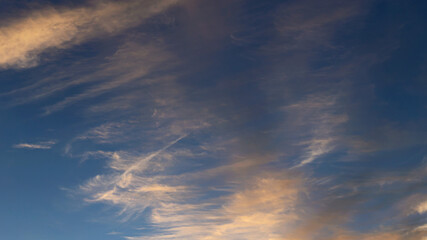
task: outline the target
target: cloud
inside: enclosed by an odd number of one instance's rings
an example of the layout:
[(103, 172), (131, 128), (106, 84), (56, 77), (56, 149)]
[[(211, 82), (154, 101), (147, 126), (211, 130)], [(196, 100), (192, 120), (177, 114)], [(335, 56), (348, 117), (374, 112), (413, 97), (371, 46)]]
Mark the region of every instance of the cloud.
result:
[[(277, 20), (278, 41), (270, 49), (281, 49), (276, 53), (287, 55), (274, 64), (277, 82), (271, 84), (269, 69), (261, 69), (262, 82), (252, 75), (242, 81), (234, 79), (234, 75), (226, 80), (204, 79), (194, 65), (181, 55), (176, 50), (180, 39), (167, 39), (162, 36), (148, 37), (144, 35), (127, 37), (111, 56), (91, 62), (90, 72), (74, 74), (79, 65), (65, 69), (66, 74), (53, 76), (7, 94), (23, 94), (17, 105), (58, 95), (45, 109), (46, 114), (57, 112), (70, 106), (85, 101), (78, 110), (99, 117), (100, 121), (78, 134), (68, 145), (69, 152), (84, 152), (76, 155), (84, 160), (98, 158), (107, 159), (107, 169), (81, 185), (78, 192), (83, 194), (86, 202), (101, 203), (118, 208), (118, 217), (123, 221), (147, 215), (147, 230), (140, 234), (120, 234), (130, 239), (203, 239), (207, 240), (232, 239), (308, 240), (317, 239), (350, 240), (360, 239), (379, 240), (387, 239), (400, 240), (400, 232), (388, 231), (357, 233), (345, 230), (352, 227), (352, 221), (366, 214), (365, 203), (391, 193), (378, 188), (394, 184), (415, 186), (424, 177), (395, 173), (372, 175), (349, 166), (342, 176), (332, 168), (312, 174), (308, 166), (324, 164), (321, 158), (347, 147), (345, 128), (350, 120), (344, 101), (347, 93), (341, 78), (352, 75), (347, 69), (351, 64), (339, 64), (314, 69), (323, 58), (315, 54), (320, 49), (335, 50), (330, 41), (336, 26), (359, 13), (359, 7), (340, 2), (338, 9), (333, 8), (335, 1), (316, 3), (291, 1), (291, 5), (284, 4), (277, 14), (285, 19)], [(103, 34), (113, 34), (131, 25), (123, 27), (119, 16), (117, 30), (108, 31), (95, 20), (80, 27), (94, 33), (75, 33), (75, 37), (44, 49), (67, 47), (81, 42)], [(382, 213), (392, 211), (399, 198), (393, 195), (378, 209), (372, 210)], [(116, 3), (106, 3), (86, 10), (109, 21), (109, 14), (103, 15), (96, 10)], [(294, 50), (302, 52), (302, 57), (287, 53)], [(182, 73), (189, 68), (197, 74)], [(306, 178), (298, 175), (298, 170), (307, 174)], [(317, 178), (317, 174), (327, 174), (325, 178)], [(358, 153), (365, 146), (354, 147)], [(204, 29), (210, 38), (211, 31)], [(67, 91), (69, 95), (59, 95)]]
[[(155, 173), (161, 171), (168, 160), (163, 155), (167, 149), (171, 147), (184, 137), (183, 136), (171, 142), (160, 150), (141, 156), (134, 157), (130, 156), (125, 153), (115, 152), (103, 154), (110, 157), (111, 161), (109, 165), (116, 173), (109, 175), (99, 175), (90, 180), (89, 182), (81, 187), (81, 190), (92, 195), (88, 200), (90, 202), (104, 202), (122, 206), (124, 211), (133, 214), (142, 211), (152, 204), (156, 204), (160, 203), (162, 198), (168, 198), (169, 194), (175, 192), (174, 189), (180, 189), (179, 185), (172, 187), (160, 183), (158, 178), (148, 177), (141, 175), (148, 172)], [(144, 202), (139, 200), (144, 198)]]
[[(197, 198), (212, 193), (210, 188), (196, 183), (204, 184), (203, 178), (208, 176), (207, 172), (216, 172), (209, 179), (217, 179), (218, 175), (233, 168), (224, 166), (221, 171), (210, 170), (181, 175), (167, 175), (162, 154), (169, 148), (173, 146), (174, 142), (161, 150), (147, 155), (137, 160), (126, 159), (122, 158), (123, 154), (112, 154), (111, 168), (122, 173), (117, 174), (97, 176), (81, 187), (84, 192), (91, 195), (88, 202), (102, 202), (122, 207), (121, 214), (127, 213), (131, 215), (139, 213), (147, 208), (151, 208), (151, 223), (164, 229), (159, 232), (143, 236), (127, 237), (127, 239), (224, 239), (282, 239), (286, 230), (293, 223), (298, 219), (296, 212), (299, 196), (302, 190), (302, 182), (297, 178), (288, 177), (282, 172), (275, 173), (271, 172), (261, 173), (244, 179), (235, 179), (236, 183), (234, 187), (223, 190), (217, 189), (219, 196), (209, 197), (202, 201)], [(231, 171), (242, 171), (240, 167)], [(179, 158), (179, 155), (174, 155), (172, 159)], [(161, 164), (160, 168), (154, 166)], [(179, 181), (180, 185), (176, 185)]]
[(361, 234), (347, 234), (343, 233), (339, 234), (329, 239), (334, 240), (357, 240), (361, 239), (368, 240), (399, 240), (403, 239), (401, 235), (397, 233), (383, 233), (379, 232), (381, 233)]
[[(120, 217), (126, 221), (150, 208), (149, 225), (154, 230), (126, 237), (131, 240), (186, 239), (233, 239), (265, 239), (276, 240), (283, 239), (304, 220), (301, 216), (305, 209), (300, 197), (306, 192), (305, 179), (292, 172), (279, 167), (273, 170), (266, 165), (279, 162), (278, 156), (290, 148), (288, 142), (276, 144), (287, 149), (276, 152), (268, 147), (269, 136), (265, 137), (258, 128), (253, 128), (252, 117), (263, 118), (268, 111), (254, 111), (245, 116), (238, 107), (244, 106), (246, 111), (247, 103), (240, 99), (236, 100), (236, 106), (229, 106), (229, 102), (207, 96), (194, 98), (197, 88), (185, 85), (187, 81), (175, 73), (170, 79), (150, 82), (147, 93), (131, 89), (124, 95), (111, 98), (106, 102), (89, 108), (96, 113), (120, 113), (128, 117), (138, 115), (137, 124), (107, 123), (88, 131), (77, 141), (86, 140), (98, 143), (107, 143), (116, 139), (125, 139), (129, 132), (139, 132), (142, 146), (132, 150), (104, 152), (94, 151), (87, 154), (102, 155), (108, 159), (108, 171), (91, 179), (80, 187), (88, 202), (105, 204), (118, 207)], [(341, 109), (339, 92), (310, 90), (310, 94), (301, 94), (302, 98), (283, 101), (278, 114), (286, 114), (286, 120), (279, 132), (292, 135), (291, 143), (299, 149), (297, 166), (306, 165), (339, 147), (340, 128), (348, 119)], [(144, 44), (128, 44), (115, 53), (110, 64), (97, 75), (111, 77), (111, 82), (123, 79), (148, 79), (137, 70), (145, 64), (133, 64), (139, 60), (144, 63), (145, 59), (160, 56), (158, 62), (154, 61), (154, 72), (164, 72), (162, 66), (177, 60), (182, 66), (182, 60), (176, 57), (159, 44), (154, 44), (157, 54), (144, 54), (151, 51), (150, 44), (145, 51)], [(323, 221), (320, 225), (305, 229), (319, 230), (329, 223), (341, 223), (340, 213), (348, 214), (341, 208), (332, 214), (313, 219)], [(226, 132), (223, 127), (229, 122), (239, 129), (240, 122), (250, 122), (248, 129), (255, 137), (250, 139), (236, 131)], [(81, 100), (91, 97), (93, 92), (86, 92), (47, 108), (55, 111)], [(230, 116), (220, 111), (211, 111), (223, 103), (231, 111)], [(235, 88), (238, 81), (231, 79), (231, 87)], [(282, 86), (277, 90), (287, 89)], [(216, 139), (221, 134), (227, 135)]]
[(317, 1), (307, 0), (301, 1), (290, 1), (282, 5), (277, 12), (278, 17), (276, 21), (276, 26), (282, 42), (280, 46), (280, 51), (291, 51), (295, 50), (302, 51), (306, 51), (309, 49), (315, 49), (320, 47), (325, 48), (334, 48), (330, 41), (338, 26), (342, 25), (357, 16), (360, 16), (363, 12), (366, 1), (350, 2), (345, 2), (334, 0)]
[[(105, 93), (122, 88), (128, 89), (133, 87), (140, 88), (144, 86), (154, 85), (163, 82), (167, 82), (172, 80), (176, 77), (169, 70), (178, 62), (173, 62), (174, 58), (165, 48), (160, 41), (158, 42), (150, 42), (143, 44), (134, 43), (130, 42), (121, 47), (114, 55), (109, 58), (109, 62), (102, 66), (101, 65), (99, 70), (83, 78), (78, 77), (67, 84), (57, 86), (60, 88), (52, 89), (50, 94), (67, 88), (73, 85), (81, 85), (103, 80), (94, 86), (88, 88), (84, 91), (73, 96), (70, 96), (50, 106), (46, 106), (46, 114), (60, 110), (70, 105), (83, 100), (97, 97)], [(47, 91), (41, 94), (49, 94)]]
[(54, 144), (56, 144), (56, 142), (54, 141), (45, 141), (47, 142), (42, 142), (34, 144), (28, 143), (22, 143), (13, 145), (14, 148), (18, 148), (35, 149), (51, 149)]
[[(158, 231), (140, 236), (128, 236), (127, 239), (241, 239), (281, 239), (287, 227), (296, 221), (298, 217), (296, 212), (299, 196), (303, 190), (303, 182), (300, 178), (281, 171), (262, 171), (262, 165), (272, 160), (261, 160), (259, 156), (249, 156), (236, 159), (235, 164), (223, 160), (211, 167), (178, 170), (183, 166), (196, 167), (189, 164), (201, 158), (221, 157), (221, 151), (228, 151), (233, 141), (212, 142), (205, 144), (187, 145), (185, 135), (167, 143), (158, 150), (137, 155), (127, 151), (93, 153), (109, 158), (108, 168), (113, 172), (98, 175), (81, 186), (79, 190), (87, 196), (86, 201), (92, 203), (103, 203), (120, 208), (119, 215), (125, 222), (149, 208), (151, 213), (148, 220)], [(182, 129), (190, 133), (187, 138), (195, 140), (199, 133), (193, 126), (189, 125)], [(172, 136), (183, 131), (174, 132), (173, 128), (166, 127), (165, 131), (173, 131)], [(168, 115), (167, 119), (177, 119)]]
[(419, 226), (414, 229), (416, 231), (427, 231), (427, 224), (426, 224)]
[(416, 206), (415, 210), (420, 214), (424, 214), (423, 213), (427, 212), (427, 201), (425, 201), (420, 203)]
[(103, 124), (92, 129), (87, 132), (87, 133), (77, 137), (75, 140), (92, 140), (97, 142), (98, 143), (112, 143), (116, 142), (125, 141), (124, 136), (124, 131), (131, 128), (129, 123), (112, 122), (110, 123)]
[(134, 1), (108, 2), (99, 2), (92, 6), (75, 8), (47, 8), (29, 13), (25, 18), (9, 20), (0, 29), (0, 68), (25, 68), (32, 67), (38, 64), (40, 54), (46, 51), (54, 49), (64, 49), (72, 46), (103, 35), (109, 35), (116, 34), (121, 31), (137, 25), (148, 18), (163, 11), (177, 2), (174, 0), (162, 0), (160, 1)]
[(154, 223), (164, 226), (169, 226), (169, 230), (163, 235), (152, 237), (138, 237), (129, 239), (222, 239), (282, 239), (285, 231), (289, 228), (288, 224), (293, 223), (297, 218), (295, 210), (299, 194), (301, 190), (297, 179), (288, 179), (277, 176), (258, 176), (251, 179), (249, 183), (231, 194), (220, 199), (213, 199), (211, 203), (207, 202), (201, 205), (168, 207), (158, 208), (154, 210), (153, 219)]
[[(150, 103), (154, 91), (163, 91), (172, 84), (177, 76), (173, 69), (180, 63), (167, 49), (162, 40), (135, 37), (133, 40), (128, 40), (118, 48), (116, 52), (101, 61), (102, 63), (96, 61), (89, 63), (93, 65), (90, 72), (81, 72), (80, 65), (72, 66), (64, 71), (64, 76), (49, 77), (35, 82), (20, 89), (16, 89), (10, 92), (2, 94), (5, 96), (13, 96), (12, 105), (18, 105), (36, 101), (42, 99), (48, 98), (55, 94), (61, 93), (73, 87), (80, 86), (84, 88), (73, 95), (65, 97), (45, 107), (44, 115), (47, 115), (61, 110), (69, 106), (88, 99), (94, 99), (106, 93), (111, 93), (111, 97), (106, 99), (106, 102), (90, 105), (90, 109), (94, 112), (102, 112), (120, 110), (135, 110), (136, 102)], [(174, 91), (178, 91), (180, 87), (167, 89), (170, 96), (162, 96), (163, 103), (169, 98), (173, 97)], [(145, 108), (143, 104), (137, 104), (139, 111)], [(117, 94), (124, 90), (127, 94)], [(117, 98), (123, 100), (117, 102)]]
[(301, 130), (298, 132), (303, 140), (296, 144), (304, 148), (300, 163), (295, 166), (300, 167), (310, 163), (322, 156), (334, 150), (339, 145), (338, 140), (341, 134), (340, 127), (349, 120), (346, 114), (340, 112), (340, 107), (337, 102), (339, 97), (325, 93), (316, 93), (318, 94), (308, 96), (304, 99), (293, 104), (283, 107), (283, 109), (289, 117), (289, 125)]

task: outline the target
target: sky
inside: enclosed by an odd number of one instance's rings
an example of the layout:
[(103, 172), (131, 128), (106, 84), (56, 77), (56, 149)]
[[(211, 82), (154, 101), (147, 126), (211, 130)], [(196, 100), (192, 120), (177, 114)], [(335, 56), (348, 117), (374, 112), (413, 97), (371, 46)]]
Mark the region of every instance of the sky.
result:
[(427, 240), (427, 14), (427, 1), (417, 0), (214, 0), (35, 0), (0, 0), (0, 239), (13, 240), (356, 240)]

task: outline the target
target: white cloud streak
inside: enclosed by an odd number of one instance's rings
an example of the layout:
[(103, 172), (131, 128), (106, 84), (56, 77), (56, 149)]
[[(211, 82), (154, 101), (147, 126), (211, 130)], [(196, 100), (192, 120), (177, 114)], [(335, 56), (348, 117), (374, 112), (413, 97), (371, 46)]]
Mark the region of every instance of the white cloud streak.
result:
[(304, 129), (305, 136), (303, 136), (303, 140), (297, 144), (304, 147), (303, 153), (300, 162), (296, 167), (300, 167), (305, 165), (311, 163), (318, 158), (334, 150), (339, 145), (338, 141), (340, 134), (339, 127), (348, 120), (348, 117), (338, 111), (339, 107), (337, 103), (337, 96), (330, 96), (322, 94), (312, 95), (301, 101), (283, 108), (287, 114), (293, 118), (293, 120), (290, 124), (295, 127), (300, 129)]
[(33, 143), (22, 143), (13, 145), (14, 148), (18, 148), (35, 149), (51, 149), (54, 144), (56, 144), (56, 142), (54, 141), (45, 141), (47, 142)]

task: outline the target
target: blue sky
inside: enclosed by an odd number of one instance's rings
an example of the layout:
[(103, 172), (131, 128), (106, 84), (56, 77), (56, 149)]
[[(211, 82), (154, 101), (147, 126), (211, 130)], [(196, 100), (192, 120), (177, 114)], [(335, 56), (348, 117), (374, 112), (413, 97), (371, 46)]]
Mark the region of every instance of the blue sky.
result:
[(0, 0), (0, 191), (0, 238), (10, 240), (110, 240), (163, 240), (167, 239), (242, 240), (427, 240), (427, 235), (427, 61), (427, 5), (426, 1), (372, 0), (345, 1), (285, 0), (258, 1), (254, 0), (160, 0), (16, 1)]

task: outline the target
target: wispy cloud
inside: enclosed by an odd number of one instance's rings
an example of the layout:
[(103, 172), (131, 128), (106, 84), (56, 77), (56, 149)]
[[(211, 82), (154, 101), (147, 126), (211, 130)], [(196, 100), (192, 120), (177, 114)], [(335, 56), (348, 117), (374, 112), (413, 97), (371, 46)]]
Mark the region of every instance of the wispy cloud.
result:
[(153, 216), (154, 223), (160, 226), (169, 226), (166, 232), (158, 236), (136, 237), (129, 237), (128, 239), (225, 239), (281, 239), (284, 233), (297, 218), (295, 211), (296, 204), (299, 192), (298, 183), (293, 180), (274, 177), (269, 177), (256, 177), (243, 189), (235, 192), (221, 199), (215, 199), (210, 203), (207, 202), (200, 205), (184, 205), (168, 204), (155, 209)]
[(51, 149), (54, 144), (55, 146), (56, 142), (54, 141), (45, 141), (47, 142), (31, 143), (22, 143), (13, 145), (14, 148), (18, 148), (35, 149)]
[[(136, 124), (109, 123), (101, 125), (76, 138), (76, 143), (83, 140), (98, 143), (108, 143), (116, 138), (125, 139), (136, 128), (147, 140), (140, 140), (145, 145), (132, 150), (92, 152), (87, 153), (107, 157), (110, 172), (97, 175), (81, 186), (79, 190), (85, 194), (87, 202), (108, 204), (119, 208), (119, 216), (126, 221), (150, 208), (150, 215), (147, 220), (155, 231), (127, 237), (131, 240), (180, 239), (266, 239), (277, 240), (295, 236), (295, 240), (307, 240), (316, 235), (307, 233), (321, 231), (345, 221), (351, 214), (340, 207), (345, 204), (337, 200), (340, 209), (310, 219), (304, 209), (310, 209), (303, 200), (306, 196), (306, 184), (310, 181), (295, 173), (298, 169), (289, 170), (279, 167), (273, 171), (270, 165), (278, 161), (278, 156), (286, 155), (288, 149), (297, 148), (297, 166), (304, 166), (337, 149), (340, 145), (341, 128), (349, 119), (340, 106), (340, 91), (328, 91), (324, 89), (311, 89), (296, 99), (273, 99), (283, 102), (275, 114), (286, 115), (284, 123), (279, 124), (280, 128), (271, 130), (295, 137), (289, 142), (280, 143), (286, 150), (267, 150), (268, 154), (260, 147), (265, 139), (257, 129), (250, 129), (255, 139), (247, 139), (243, 136), (234, 136), (237, 140), (224, 139), (208, 142), (207, 147), (201, 146), (200, 135), (207, 134), (213, 139), (217, 131), (224, 131), (223, 121), (227, 123), (244, 119), (246, 115), (231, 107), (231, 116), (213, 111), (210, 102), (223, 102), (219, 99), (198, 98), (190, 102), (187, 97), (195, 88), (187, 89), (182, 80), (175, 75), (170, 79), (149, 85), (149, 97), (136, 95), (130, 90), (127, 95), (113, 98), (107, 102), (91, 108), (93, 112), (109, 112), (113, 108), (122, 114), (132, 109), (133, 113), (141, 113)], [(147, 75), (138, 75), (138, 68), (132, 63), (139, 60), (132, 54), (135, 48), (125, 48), (116, 55), (124, 54), (122, 60), (111, 65), (113, 81), (136, 74), (139, 80)], [(309, 35), (310, 31), (341, 21), (346, 16), (338, 14), (330, 20), (323, 19), (319, 25), (307, 26), (302, 31)], [(162, 54), (149, 54), (155, 56), (168, 56), (159, 60), (160, 65), (176, 58), (167, 51)], [(311, 72), (306, 62), (303, 67), (311, 81), (316, 82), (318, 72)], [(53, 111), (73, 103), (75, 98), (52, 106)], [(315, 41), (317, 34), (304, 37), (305, 41)], [(286, 89), (292, 83), (286, 82), (278, 90)], [(114, 66), (124, 66), (126, 74)], [(280, 32), (282, 39), (287, 37), (281, 28)], [(349, 198), (349, 202), (359, 203), (357, 199)], [(86, 99), (83, 95), (76, 95), (76, 99)], [(99, 75), (111, 74), (108, 69)], [(154, 65), (153, 70), (165, 69)], [(218, 150), (217, 145), (226, 150)], [(334, 202), (325, 200), (323, 204)], [(345, 236), (350, 240), (351, 234)], [(161, 150), (153, 150), (154, 146)]]
[(416, 206), (415, 210), (420, 214), (426, 213), (427, 211), (427, 201), (425, 201), (420, 203)]
[[(196, 172), (174, 175), (167, 174), (175, 165), (165, 164), (168, 149), (174, 145), (176, 140), (160, 150), (137, 158), (126, 157), (125, 153), (112, 153), (110, 167), (120, 173), (109, 175), (100, 175), (81, 186), (81, 190), (91, 196), (87, 201), (92, 202), (102, 202), (122, 207), (121, 213), (131, 215), (141, 212), (148, 207), (152, 208), (152, 214), (150, 218), (153, 225), (161, 227), (163, 231), (145, 236), (126, 237), (129, 239), (197, 239), (242, 239), (281, 239), (284, 233), (298, 218), (297, 211), (298, 198), (303, 190), (301, 178), (287, 176), (282, 172), (266, 172), (242, 179), (236, 178), (234, 186), (229, 186), (221, 190), (220, 186), (216, 191), (219, 196), (209, 197), (202, 201), (197, 198), (211, 194), (215, 183), (206, 183), (212, 187), (204, 186), (206, 177), (213, 180), (229, 171), (242, 171), (245, 165), (227, 166)], [(177, 161), (180, 157), (179, 152), (172, 155), (172, 163)]]
[(356, 240), (360, 239), (369, 240), (399, 240), (403, 239), (401, 235), (397, 233), (389, 232), (391, 233), (385, 232), (381, 232), (377, 233), (366, 234), (362, 234), (352, 233), (354, 234), (348, 233), (338, 233), (333, 237), (329, 239), (333, 240)]
[(60, 9), (50, 8), (29, 13), (26, 18), (10, 20), (0, 30), (0, 68), (25, 68), (34, 66), (38, 64), (40, 54), (47, 50), (67, 48), (93, 38), (103, 35), (108, 35), (115, 34), (123, 30), (139, 24), (144, 20), (162, 11), (176, 2), (175, 0), (163, 0), (154, 2), (150, 1), (123, 1), (119, 3), (115, 2), (99, 2), (91, 6), (71, 9), (65, 8)]
[[(353, 3), (334, 0), (321, 1), (303, 0), (280, 3), (269, 18), (273, 23), (268, 30), (274, 37), (255, 50), (269, 66), (256, 66), (248, 72), (240, 73), (240, 69), (220, 70), (233, 58), (220, 52), (207, 56), (203, 44), (223, 41), (229, 29), (215, 28), (218, 15), (201, 24), (185, 26), (190, 33), (185, 38), (203, 37), (184, 41), (176, 29), (192, 21), (180, 19), (180, 15), (204, 15), (202, 4), (191, 0), (185, 9), (177, 9), (177, 26), (167, 26), (173, 30), (166, 32), (151, 29), (145, 32), (123, 34), (116, 48), (102, 56), (87, 60), (89, 67), (81, 69), (82, 64), (74, 63), (56, 74), (0, 95), (14, 98), (12, 105), (42, 102), (45, 116), (52, 114), (67, 114), (76, 110), (91, 118), (79, 132), (75, 133), (66, 148), (68, 156), (81, 157), (83, 161), (91, 159), (106, 159), (106, 169), (81, 184), (75, 193), (83, 195), (86, 203), (101, 203), (117, 208), (117, 217), (123, 222), (145, 217), (146, 228), (133, 234), (124, 231), (108, 233), (123, 236), (130, 240), (187, 239), (217, 240), (221, 239), (318, 240), (417, 240), (426, 229), (419, 219), (410, 223), (409, 218), (419, 218), (427, 212), (426, 199), (414, 194), (425, 181), (426, 170), (421, 168), (404, 174), (400, 171), (371, 171), (344, 161), (335, 155), (350, 157), (396, 148), (400, 141), (367, 140), (353, 136), (349, 127), (357, 116), (349, 114), (348, 89), (360, 70), (369, 68), (349, 56), (351, 50), (334, 44), (335, 30), (363, 12), (361, 5), (368, 1)], [(37, 65), (43, 52), (70, 47), (103, 36), (110, 36), (144, 23), (146, 19), (163, 12), (178, 1), (147, 1), (98, 2), (86, 7), (43, 10), (5, 24), (0, 37), (0, 68), (25, 68)], [(393, 212), (393, 217), (361, 232), (351, 224), (375, 212), (382, 216)], [(16, 143), (15, 148), (50, 149), (56, 142)], [(395, 139), (411, 135), (397, 131), (391, 126), (378, 128), (383, 135)], [(247, 42), (232, 35), (234, 43), (240, 42), (236, 51), (246, 53)], [(366, 217), (366, 224), (379, 220)], [(38, 36), (34, 41), (27, 40), (29, 35)], [(198, 43), (188, 48), (185, 41)], [(242, 61), (242, 67), (255, 64)], [(3, 54), (12, 49), (13, 55)], [(2, 39), (15, 39), (14, 43)]]
[(298, 137), (303, 140), (296, 144), (303, 147), (303, 153), (299, 162), (296, 167), (300, 167), (310, 163), (335, 149), (339, 145), (338, 140), (341, 134), (339, 128), (343, 124), (349, 120), (346, 114), (340, 112), (340, 107), (337, 103), (338, 96), (330, 95), (323, 93), (319, 93), (316, 95), (312, 95), (301, 101), (284, 107), (284, 111), (289, 115), (291, 120), (288, 124), (303, 131), (298, 132), (303, 135)]
[[(66, 98), (61, 101), (46, 107), (46, 114), (60, 110), (74, 103), (87, 99), (96, 97), (108, 92), (122, 88), (128, 89), (132, 87), (139, 88), (173, 80), (175, 77), (171, 71), (178, 61), (173, 62), (174, 58), (170, 53), (165, 50), (165, 46), (159, 41), (157, 42), (151, 42), (143, 44), (133, 43), (132, 42), (124, 44), (113, 56), (109, 57), (107, 64), (100, 66), (99, 70), (83, 78), (79, 77), (65, 85), (61, 84), (55, 88), (51, 89), (50, 94), (67, 88), (76, 85), (90, 84), (91, 82), (95, 82), (95, 86), (90, 87), (78, 94)], [(49, 94), (49, 91), (44, 91), (43, 95)]]
[[(32, 102), (48, 98), (55, 94), (60, 93), (77, 86), (84, 86), (85, 88), (73, 95), (67, 97), (51, 104), (45, 107), (45, 115), (61, 110), (69, 106), (85, 100), (94, 99), (106, 93), (112, 93), (112, 97), (106, 99), (107, 103), (101, 102), (96, 105), (91, 105), (89, 110), (96, 111), (135, 110), (137, 100), (148, 104), (152, 99), (153, 94), (146, 90), (157, 91), (164, 90), (176, 80), (177, 74), (173, 71), (179, 62), (166, 48), (165, 44), (159, 39), (144, 39), (142, 43), (138, 37), (134, 37), (138, 39), (128, 41), (118, 48), (118, 50), (110, 56), (104, 59), (104, 63), (93, 62), (94, 65), (90, 73), (79, 73), (79, 69), (71, 68), (67, 69), (65, 76), (50, 77), (43, 79), (19, 89), (16, 89), (2, 95), (12, 97), (12, 105), (18, 105)], [(178, 91), (179, 88), (167, 90), (170, 96), (163, 97), (163, 102), (172, 97), (173, 91)], [(137, 109), (142, 109), (147, 104), (139, 104)], [(118, 95), (117, 92), (126, 91), (126, 95)], [(118, 96), (123, 98), (122, 102), (117, 101)], [(79, 74), (72, 74), (77, 71)], [(81, 66), (74, 66), (78, 68)]]
[(335, 32), (338, 26), (344, 24), (353, 18), (362, 14), (364, 10), (363, 6), (366, 5), (367, 1), (349, 2), (345, 2), (333, 0), (327, 0), (319, 2), (308, 0), (301, 1), (290, 1), (284, 4), (278, 10), (278, 17), (276, 21), (276, 26), (280, 35), (281, 43), (279, 46), (280, 52), (289, 51), (301, 51), (305, 52), (309, 49), (317, 49), (321, 48), (332, 49), (336, 47), (331, 43), (331, 39)]

